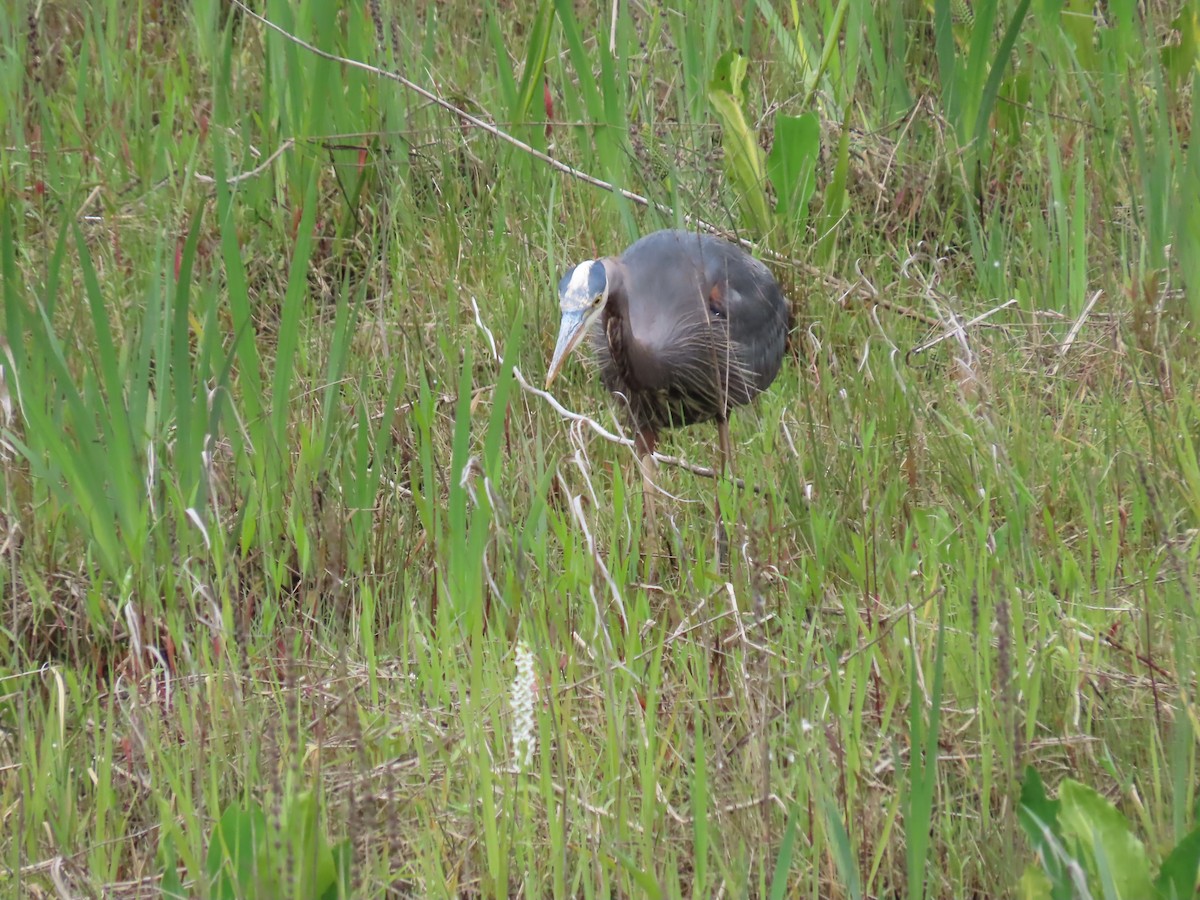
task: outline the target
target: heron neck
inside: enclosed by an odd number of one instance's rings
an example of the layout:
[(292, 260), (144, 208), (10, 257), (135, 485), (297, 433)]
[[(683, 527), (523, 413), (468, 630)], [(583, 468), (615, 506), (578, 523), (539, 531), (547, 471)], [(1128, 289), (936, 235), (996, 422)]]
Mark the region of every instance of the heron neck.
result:
[(623, 265), (619, 260), (609, 257), (604, 260), (608, 282), (608, 296), (605, 311), (602, 339), (606, 345), (607, 355), (619, 373), (622, 394), (637, 389), (644, 379), (645, 373), (640, 370), (647, 355), (639, 349), (638, 341), (633, 331), (629, 306), (630, 298), (627, 289), (626, 272)]
[(615, 257), (604, 257), (600, 261), (604, 267), (610, 301), (620, 298), (621, 303), (625, 303), (625, 268), (619, 259)]
[(602, 259), (606, 274), (607, 281), (608, 295), (606, 306), (606, 318), (619, 324), (626, 342), (631, 340), (628, 305), (628, 297), (625, 287), (625, 270), (620, 260), (614, 257), (607, 257)]

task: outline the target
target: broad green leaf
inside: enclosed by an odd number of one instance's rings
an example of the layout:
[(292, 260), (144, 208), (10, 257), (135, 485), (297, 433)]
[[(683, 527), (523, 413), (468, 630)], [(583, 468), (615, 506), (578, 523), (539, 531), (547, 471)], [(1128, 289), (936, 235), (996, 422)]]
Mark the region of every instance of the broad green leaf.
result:
[(282, 824), (282, 840), (293, 848), (301, 882), (307, 888), (303, 895), (324, 899), (330, 888), (336, 893), (339, 870), (320, 825), (320, 805), (314, 792), (308, 789), (290, 799)]
[(1069, 879), (1063, 865), (1060, 852), (1063, 846), (1062, 833), (1058, 823), (1060, 803), (1048, 797), (1038, 773), (1032, 766), (1027, 766), (1023, 780), (1020, 803), (1018, 807), (1018, 820), (1029, 839), (1030, 843), (1045, 869), (1053, 900), (1071, 900), (1073, 895)]
[(808, 205), (815, 188), (815, 173), (820, 144), (820, 127), (816, 113), (808, 113), (798, 117), (777, 113), (775, 124), (774, 142), (767, 160), (767, 170), (777, 198), (776, 212), (794, 234), (801, 230), (807, 221)]
[(189, 299), (192, 282), (193, 269), (201, 228), (204, 205), (198, 205), (192, 216), (180, 261), (173, 302), (171, 329), (172, 359), (171, 369), (176, 428), (176, 445), (184, 451), (176, 455), (175, 464), (179, 470), (180, 484), (189, 503), (193, 503), (196, 477), (200, 454), (195, 451), (201, 442), (193, 437), (193, 431), (204, 426), (204, 400), (197, 406), (195, 372), (190, 360), (189, 322), (190, 306)]
[(582, 97), (588, 118), (594, 123), (604, 122), (604, 106), (595, 77), (591, 77), (592, 67), (591, 59), (585, 45), (583, 31), (576, 20), (573, 7), (570, 0), (556, 0), (557, 14), (562, 30), (562, 38), (567, 44), (573, 66), (578, 76), (578, 91)]
[(255, 806), (244, 809), (235, 803), (226, 808), (211, 837), (206, 863), (206, 871), (212, 897), (224, 900), (248, 895), (255, 875), (254, 868), (257, 846), (265, 835), (266, 821), (261, 809)]
[(1196, 894), (1198, 872), (1200, 872), (1200, 826), (1190, 832), (1179, 842), (1162, 863), (1155, 885), (1160, 900), (1192, 900)]
[(1103, 855), (1119, 896), (1131, 900), (1153, 896), (1146, 851), (1142, 843), (1132, 832), (1126, 819), (1113, 804), (1089, 787), (1069, 779), (1064, 781), (1059, 790), (1059, 821), (1065, 836), (1078, 842), (1079, 847), (1094, 860), (1098, 851)]
[(953, 35), (951, 7), (949, 0), (934, 0), (934, 25), (935, 51), (943, 98), (943, 109), (952, 123), (957, 123), (959, 118), (960, 94), (964, 76), (959, 62)]
[(188, 895), (179, 876), (178, 867), (179, 861), (172, 837), (167, 833), (160, 844), (158, 855), (162, 866), (162, 877), (159, 885), (160, 895), (168, 900), (186, 900)]
[(1018, 900), (1053, 900), (1052, 883), (1043, 870), (1035, 865), (1028, 865), (1017, 885), (1016, 894)]
[(507, 39), (503, 31), (495, 9), (493, 8), (486, 17), (486, 28), (491, 43), (492, 55), (495, 61), (495, 70), (498, 82), (498, 93), (511, 114), (520, 107), (519, 92), (510, 60)]
[(498, 477), (502, 456), (502, 443), (505, 433), (505, 422), (509, 412), (508, 399), (514, 379), (512, 374), (514, 365), (519, 353), (521, 338), (524, 333), (524, 316), (519, 308), (504, 344), (504, 353), (497, 378), (493, 396), (492, 411), (490, 415), (485, 439), (483, 456), (485, 471), (492, 477)]
[[(1050, 798), (1046, 793), (1039, 774), (1032, 766), (1027, 766), (1022, 784), (1019, 812), (1019, 819), (1037, 850), (1041, 850), (1039, 842), (1043, 834), (1041, 826), (1045, 826), (1055, 838), (1061, 839), (1061, 832), (1058, 826), (1059, 801)], [(1029, 812), (1036, 816), (1041, 824), (1034, 830), (1030, 830), (1030, 826), (1035, 824), (1029, 816)]]
[(325, 890), (321, 900), (337, 900), (351, 897), (351, 866), (353, 858), (353, 847), (349, 839), (345, 839), (332, 848), (331, 854), (333, 859), (336, 871), (336, 881)]

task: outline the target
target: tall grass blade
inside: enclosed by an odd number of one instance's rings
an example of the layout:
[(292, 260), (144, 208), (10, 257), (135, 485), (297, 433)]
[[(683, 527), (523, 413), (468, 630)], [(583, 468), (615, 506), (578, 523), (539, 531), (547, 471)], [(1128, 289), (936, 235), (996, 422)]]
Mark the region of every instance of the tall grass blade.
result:
[[(138, 464), (132, 427), (125, 404), (125, 382), (120, 372), (116, 348), (113, 341), (114, 329), (85, 238), (76, 224), (73, 228), (81, 270), (94, 330), (103, 397), (98, 384), (88, 391), (89, 379), (84, 377), (85, 390), (102, 405), (92, 408), (99, 414), (101, 430), (100, 437), (109, 464), (106, 471), (97, 469), (87, 474), (101, 482), (108, 480), (114, 493), (115, 511), (128, 539), (140, 529), (138, 512), (141, 506), (140, 486), (135, 474)], [(80, 409), (81, 415), (95, 415)]]
[(934, 29), (935, 45), (938, 73), (942, 89), (942, 104), (949, 121), (955, 126), (959, 120), (960, 93), (963, 87), (963, 79), (959, 65), (952, 27), (951, 0), (934, 0)]
[(694, 732), (691, 796), (693, 823), (693, 874), (692, 895), (696, 898), (707, 897), (709, 841), (709, 830), (707, 750), (702, 717), (697, 716)]
[(286, 291), (279, 312), (279, 328), (276, 346), (275, 369), (271, 391), (271, 421), (275, 452), (283, 454), (288, 446), (287, 434), (289, 422), (288, 413), (291, 406), (290, 392), (295, 373), (296, 353), (299, 341), (300, 326), (303, 320), (302, 311), (308, 287), (308, 274), (311, 255), (313, 231), (317, 213), (318, 170), (314, 167), (310, 173), (290, 264)]
[[(1029, 9), (1031, 0), (1019, 0), (993, 57), (976, 116), (973, 140), (977, 153), (982, 153), (986, 134), (990, 126), (991, 115), (1003, 80), (1013, 55), (1013, 50)], [(976, 23), (976, 28), (983, 28), (984, 22)], [(991, 23), (987, 23), (989, 31)]]
[(542, 0), (529, 35), (524, 69), (519, 90), (517, 106), (512, 111), (512, 120), (517, 123), (524, 123), (528, 121), (536, 100), (541, 96), (544, 80), (544, 70), (555, 17), (555, 7), (554, 0)]
[(839, 0), (825, 31), (825, 44), (816, 70), (808, 73), (801, 107), (806, 108), (810, 106), (814, 94), (835, 57), (843, 39), (843, 28), (850, 5), (850, 0)]
[(821, 801), (828, 835), (832, 838), (834, 860), (846, 891), (851, 900), (861, 900), (863, 894), (857, 860), (848, 834), (837, 806), (827, 795), (821, 794)]
[(850, 175), (850, 133), (849, 122), (843, 124), (839, 139), (837, 160), (834, 170), (825, 190), (818, 233), (820, 239), (816, 251), (816, 256), (819, 262), (828, 264), (837, 246), (838, 232), (848, 200), (847, 187)]
[(765, 191), (764, 164), (757, 138), (750, 128), (744, 113), (744, 97), (742, 87), (749, 63), (739, 50), (729, 50), (716, 61), (709, 85), (708, 98), (722, 125), (722, 141), (725, 151), (728, 171), (742, 207), (744, 225), (760, 236), (770, 232), (772, 221)]
[(189, 331), (191, 323), (190, 291), (196, 251), (200, 235), (203, 207), (198, 207), (193, 215), (180, 259), (172, 310), (171, 339), (173, 355), (171, 369), (178, 450), (173, 461), (186, 500), (190, 503), (197, 480), (196, 474), (200, 461), (198, 438), (193, 435), (196, 428), (204, 428), (205, 409), (194, 409), (196, 401), (196, 384), (192, 377), (193, 369), (189, 355)]
[(918, 677), (918, 639), (915, 631), (910, 630), (910, 644), (913, 656), (910, 671), (910, 736), (909, 789), (905, 814), (906, 850), (909, 900), (922, 900), (926, 895), (926, 873), (930, 844), (934, 795), (937, 789), (938, 742), (945, 657), (945, 643), (944, 612), (940, 612), (936, 640), (933, 677), (927, 713)]
[(761, 14), (783, 55), (784, 59), (797, 75), (807, 80), (811, 76), (808, 70), (809, 60), (805, 43), (797, 22), (797, 35), (793, 36), (774, 7), (772, 0), (755, 0), (755, 4)]
[(792, 869), (796, 835), (800, 810), (794, 804), (789, 813), (784, 832), (776, 858), (769, 891), (769, 900), (782, 900), (789, 896), (789, 874)]

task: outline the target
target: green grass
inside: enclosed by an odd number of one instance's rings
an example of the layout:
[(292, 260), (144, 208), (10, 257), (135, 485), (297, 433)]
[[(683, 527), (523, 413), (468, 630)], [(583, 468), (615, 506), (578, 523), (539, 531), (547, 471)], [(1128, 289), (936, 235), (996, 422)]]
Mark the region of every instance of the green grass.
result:
[[(1052, 791), (1066, 776), (1111, 800), (1146, 847), (1152, 872), (1197, 824), (1200, 369), (1200, 148), (1191, 140), (1199, 6), (1110, 0), (1101, 20), (1091, 4), (977, 0), (972, 23), (952, 21), (949, 2), (656, 2), (612, 3), (258, 3), (254, 9), (321, 50), (398, 72), (543, 152), (661, 205), (651, 209), (562, 174), (380, 77), (318, 57), (226, 2), (18, 2), (0, 9), (0, 266), (4, 348), (0, 431), (0, 896), (390, 897), (1011, 897), (1034, 856), (1017, 820), (1022, 772), (1032, 765)], [(557, 329), (556, 281), (567, 267), (690, 216), (759, 242), (791, 298), (797, 321), (780, 379), (732, 424), (737, 473), (757, 492), (662, 464), (657, 565), (647, 566), (640, 476), (629, 449), (572, 424), (537, 394)], [(519, 642), (535, 657), (537, 751), (527, 769), (514, 765), (510, 696)], [(720, 123), (743, 120), (772, 177), (814, 178), (801, 188), (758, 185), (726, 167)], [(587, 366), (574, 361), (554, 388), (561, 403), (616, 431), (621, 415)], [(710, 104), (713, 67), (728, 49), (745, 53), (742, 114)], [(664, 450), (705, 467), (717, 461), (716, 431), (700, 426), (669, 435)], [(770, 155), (773, 125), (804, 117), (804, 159)], [(716, 564), (714, 504), (730, 530), (731, 565)]]

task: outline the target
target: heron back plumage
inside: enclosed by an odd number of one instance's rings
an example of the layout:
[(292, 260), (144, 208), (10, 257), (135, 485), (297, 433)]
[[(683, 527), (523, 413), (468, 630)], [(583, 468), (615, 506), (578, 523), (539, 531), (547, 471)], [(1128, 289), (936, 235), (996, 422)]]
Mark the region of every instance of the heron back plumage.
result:
[(727, 418), (731, 408), (748, 403), (773, 382), (782, 364), (790, 318), (787, 302), (768, 267), (735, 245), (716, 237), (668, 229), (647, 235), (631, 245), (620, 257), (604, 259), (610, 298), (591, 336), (606, 388), (626, 399), (636, 425), (658, 429)]

